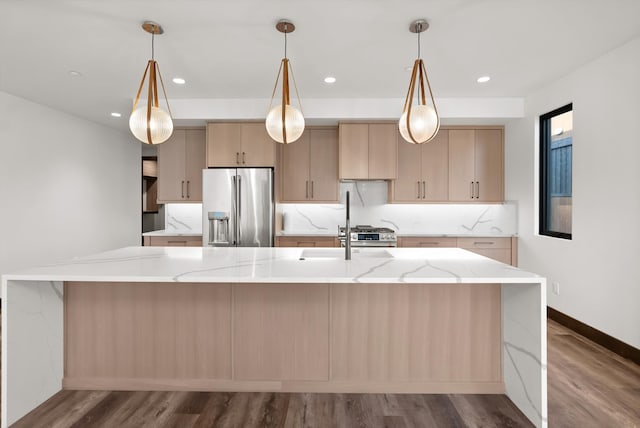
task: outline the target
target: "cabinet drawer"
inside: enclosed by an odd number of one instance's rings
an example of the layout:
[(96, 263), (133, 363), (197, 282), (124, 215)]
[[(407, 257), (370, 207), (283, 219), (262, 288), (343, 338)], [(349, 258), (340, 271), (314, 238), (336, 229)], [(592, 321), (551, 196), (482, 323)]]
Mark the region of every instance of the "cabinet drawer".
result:
[(202, 247), (202, 236), (144, 236), (144, 246), (173, 246), (196, 247)]
[(398, 237), (398, 246), (401, 247), (457, 247), (457, 242), (455, 237)]
[(461, 248), (470, 249), (511, 249), (511, 238), (506, 237), (498, 238), (474, 237), (457, 237), (457, 246)]
[(275, 242), (277, 247), (339, 247), (339, 242), (336, 237), (314, 236), (281, 236), (276, 238)]

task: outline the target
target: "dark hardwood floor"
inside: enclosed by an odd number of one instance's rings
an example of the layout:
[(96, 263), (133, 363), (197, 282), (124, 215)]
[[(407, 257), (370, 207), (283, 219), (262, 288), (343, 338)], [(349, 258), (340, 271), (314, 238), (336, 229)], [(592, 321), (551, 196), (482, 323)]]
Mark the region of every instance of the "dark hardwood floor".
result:
[[(532, 426), (506, 396), (492, 395), (343, 394), (151, 392), (62, 391), (16, 423), (14, 427), (251, 427), (525, 427)], [(640, 366), (608, 351), (550, 320), (548, 324), (549, 395), (549, 427), (573, 427), (640, 427)]]

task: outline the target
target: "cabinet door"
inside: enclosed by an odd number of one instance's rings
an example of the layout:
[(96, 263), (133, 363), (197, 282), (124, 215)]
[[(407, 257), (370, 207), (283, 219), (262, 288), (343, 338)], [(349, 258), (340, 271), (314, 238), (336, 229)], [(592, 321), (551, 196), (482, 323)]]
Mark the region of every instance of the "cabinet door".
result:
[(503, 152), (503, 143), (502, 130), (496, 129), (481, 129), (475, 131), (475, 163), (476, 191), (476, 200), (488, 202), (498, 202), (504, 200), (503, 181), (504, 181), (503, 162), (504, 157)]
[(189, 201), (202, 202), (202, 181), (203, 175), (202, 170), (206, 168), (206, 134), (204, 129), (190, 129), (186, 131), (185, 158), (185, 168), (186, 190), (185, 196)]
[(395, 179), (397, 176), (397, 141), (399, 137), (399, 133), (397, 125), (393, 123), (391, 124), (369, 124), (368, 179)]
[[(449, 189), (449, 130), (440, 130), (434, 139), (430, 142), (421, 145), (422, 167), (422, 199), (425, 201), (447, 201)], [(401, 164), (403, 169), (405, 164)]]
[(309, 131), (310, 139), (310, 162), (309, 169), (310, 191), (310, 199), (314, 201), (331, 202), (335, 202), (339, 201), (338, 190), (338, 134), (337, 129), (314, 129)]
[(186, 195), (185, 188), (185, 152), (186, 130), (174, 130), (172, 136), (165, 142), (157, 146), (158, 168), (158, 198), (158, 202), (162, 202), (183, 201)]
[(273, 167), (275, 164), (275, 142), (268, 135), (264, 122), (257, 123), (247, 123), (241, 124), (242, 130), (241, 134), (240, 157), (240, 162), (242, 166), (251, 167)]
[(339, 124), (339, 179), (365, 179), (369, 178), (368, 172), (369, 156), (368, 152), (369, 148), (369, 124)]
[(240, 145), (241, 137), (241, 124), (237, 123), (209, 123), (207, 126), (207, 167), (214, 167), (218, 166), (229, 167), (234, 167), (239, 166), (241, 161), (240, 157), (241, 153)]
[(309, 131), (305, 131), (299, 139), (293, 143), (287, 144), (282, 144), (281, 149), (282, 169), (280, 174), (282, 194), (281, 195), (281, 201), (286, 202), (293, 202), (306, 201), (309, 197), (309, 159), (310, 141)]
[(397, 179), (393, 181), (393, 202), (416, 202), (421, 200), (421, 157), (422, 149), (421, 145), (413, 144), (406, 142), (403, 138), (398, 138), (397, 143), (398, 164), (400, 167), (398, 170)]
[(449, 200), (454, 201), (471, 201), (475, 200), (473, 197), (475, 177), (475, 130), (459, 130), (449, 130), (449, 169), (448, 173), (449, 179)]

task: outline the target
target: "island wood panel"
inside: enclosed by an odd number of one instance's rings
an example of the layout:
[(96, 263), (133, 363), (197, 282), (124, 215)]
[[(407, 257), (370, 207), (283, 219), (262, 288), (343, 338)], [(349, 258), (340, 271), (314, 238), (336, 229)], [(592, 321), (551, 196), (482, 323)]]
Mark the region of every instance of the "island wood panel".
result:
[(493, 383), (502, 381), (501, 350), (501, 311), (500, 286), (496, 284), (406, 284), (331, 284), (331, 381), (369, 382), (384, 381)]
[(292, 284), (236, 284), (233, 288), (233, 307), (234, 319), (233, 332), (234, 380), (329, 380), (329, 286), (325, 284)]
[(66, 282), (65, 287), (65, 384), (72, 384), (74, 388), (91, 387), (94, 381), (111, 379), (111, 387), (118, 385), (124, 389), (143, 379), (169, 380), (174, 379), (231, 379), (231, 289), (229, 284), (148, 283)]

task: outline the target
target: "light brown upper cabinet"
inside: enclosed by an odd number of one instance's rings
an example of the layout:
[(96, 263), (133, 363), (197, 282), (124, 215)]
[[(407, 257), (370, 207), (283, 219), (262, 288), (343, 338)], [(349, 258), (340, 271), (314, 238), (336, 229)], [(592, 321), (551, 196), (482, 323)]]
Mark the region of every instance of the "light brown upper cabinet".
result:
[(254, 122), (250, 123), (207, 123), (207, 167), (273, 167), (275, 163), (275, 143), (269, 136), (263, 122)]
[(449, 129), (449, 200), (464, 202), (502, 202), (504, 198), (504, 152), (503, 129), (490, 129)]
[(397, 142), (399, 135), (396, 123), (339, 123), (339, 179), (395, 179), (397, 175)]
[(448, 200), (448, 173), (449, 151), (448, 147), (449, 131), (445, 129), (441, 129), (433, 140), (424, 144), (412, 144), (407, 142), (402, 138), (398, 138), (398, 177), (392, 184), (391, 201), (403, 203), (412, 202), (440, 202)]
[(205, 160), (206, 142), (204, 129), (176, 129), (167, 141), (157, 146), (157, 163), (158, 177), (157, 181), (158, 203), (177, 202), (202, 202), (202, 171), (205, 167)]
[(306, 129), (298, 141), (279, 147), (281, 164), (280, 178), (281, 184), (280, 202), (337, 202), (339, 198), (338, 193), (338, 132), (336, 128), (318, 129)]

